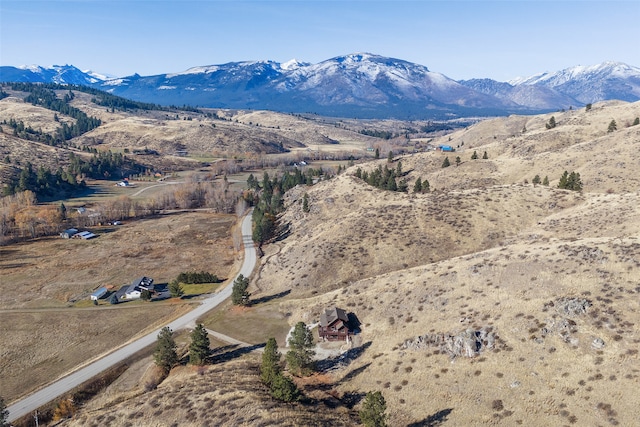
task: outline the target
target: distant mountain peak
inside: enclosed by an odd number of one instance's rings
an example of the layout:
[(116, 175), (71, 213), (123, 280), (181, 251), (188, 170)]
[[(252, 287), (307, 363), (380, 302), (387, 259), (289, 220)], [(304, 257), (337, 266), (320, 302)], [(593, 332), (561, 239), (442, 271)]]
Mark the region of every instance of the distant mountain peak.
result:
[(506, 82), (499, 82), (489, 79), (474, 79), (457, 82), (440, 73), (430, 71), (426, 66), (395, 58), (364, 52), (355, 52), (311, 64), (294, 59), (281, 63), (269, 60), (229, 62), (224, 64), (193, 67), (181, 72), (146, 76), (135, 75), (118, 78), (78, 69), (72, 65), (0, 67), (0, 81), (31, 82), (50, 82), (93, 86), (127, 98), (166, 105), (187, 105), (217, 108), (260, 109), (288, 112), (313, 112), (323, 115), (347, 117), (424, 119), (447, 118), (474, 115), (497, 115), (551, 111), (603, 100), (616, 99), (633, 102), (640, 99), (640, 69), (620, 62), (608, 61), (593, 66), (578, 66), (555, 72), (547, 72)]

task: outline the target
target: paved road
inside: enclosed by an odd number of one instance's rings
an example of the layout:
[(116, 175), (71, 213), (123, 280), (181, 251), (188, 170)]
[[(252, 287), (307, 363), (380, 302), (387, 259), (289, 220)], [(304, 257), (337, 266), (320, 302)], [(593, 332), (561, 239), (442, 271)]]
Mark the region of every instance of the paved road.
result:
[[(159, 329), (131, 343), (126, 345), (98, 360), (60, 379), (25, 398), (16, 402), (7, 408), (9, 412), (8, 421), (12, 421), (34, 411), (41, 406), (74, 388), (146, 347), (155, 343), (160, 329)], [(229, 283), (226, 287), (219, 292), (205, 299), (198, 307), (167, 325), (174, 331), (193, 324), (196, 320), (231, 296), (233, 286)], [(250, 276), (254, 269), (257, 258), (251, 235), (251, 210), (243, 221), (241, 227), (245, 251), (243, 264), (238, 274), (242, 274), (246, 277)]]

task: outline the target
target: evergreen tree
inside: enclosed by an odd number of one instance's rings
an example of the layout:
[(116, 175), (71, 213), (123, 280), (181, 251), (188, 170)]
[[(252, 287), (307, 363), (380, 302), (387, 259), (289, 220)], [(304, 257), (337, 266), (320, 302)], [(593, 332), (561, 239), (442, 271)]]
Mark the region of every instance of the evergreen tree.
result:
[(580, 176), (580, 174), (576, 172), (572, 172), (569, 176), (568, 180), (567, 181), (567, 188), (574, 191), (578, 191), (578, 192), (582, 191), (582, 184)]
[(450, 166), (450, 162), (448, 158), (449, 157), (445, 157), (445, 158), (441, 166), (443, 168), (449, 167)]
[(189, 363), (196, 365), (205, 365), (206, 359), (210, 352), (209, 345), (210, 347), (210, 341), (207, 332), (202, 324), (197, 324), (196, 328), (192, 332), (190, 336), (191, 338), (191, 343), (189, 347)]
[(476, 151), (474, 151), (471, 157), (472, 160), (477, 160), (479, 157)]
[(140, 297), (142, 300), (149, 301), (151, 300), (152, 296), (150, 291), (146, 289), (145, 289), (141, 291), (141, 293)]
[(303, 212), (308, 213), (309, 213), (310, 209), (309, 204), (309, 200), (308, 195), (306, 192), (303, 197), (303, 204), (302, 208)]
[(275, 338), (269, 338), (264, 349), (260, 371), (261, 380), (265, 384), (272, 387), (276, 376), (280, 374), (281, 370), (280, 363), (281, 354), (278, 350), (277, 343)]
[(608, 126), (607, 132), (609, 133), (613, 132), (617, 130), (617, 124), (615, 120), (612, 120)]
[(640, 123), (640, 117), (636, 117), (633, 122), (632, 125), (633, 126), (639, 125)]
[(67, 209), (62, 201), (59, 207), (60, 218), (63, 220), (66, 220)]
[(256, 190), (259, 188), (259, 184), (257, 180), (254, 176), (253, 174), (250, 174), (247, 180), (247, 186), (249, 189), (253, 189)]
[(489, 158), (487, 152), (488, 151), (484, 151), (484, 153), (482, 157), (482, 159), (486, 159), (485, 160)]
[(592, 109), (592, 105), (593, 104), (590, 103), (586, 104), (585, 109), (586, 112), (587, 110), (587, 112), (591, 110)]
[(545, 177), (542, 182), (543, 185), (545, 186), (549, 186), (549, 181), (548, 176), (545, 176)]
[(388, 163), (394, 162), (393, 161), (393, 152), (391, 151), (389, 151), (387, 159)]
[(422, 183), (422, 191), (425, 192), (430, 192), (430, 184), (428, 180), (426, 178)]
[(420, 177), (418, 177), (415, 182), (413, 189), (413, 192), (416, 193), (421, 193), (422, 191), (422, 181)]
[(541, 179), (539, 175), (537, 173), (532, 180), (532, 182), (534, 185), (534, 186), (541, 183)]
[(165, 373), (169, 372), (173, 366), (177, 364), (179, 359), (176, 350), (177, 346), (174, 340), (172, 331), (168, 326), (161, 329), (157, 339), (156, 347), (153, 354), (154, 360), (156, 365), (163, 369)]
[(277, 373), (274, 378), (271, 387), (271, 392), (273, 397), (279, 400), (286, 402), (290, 402), (298, 400), (300, 394), (298, 389), (295, 384), (290, 378), (285, 376), (281, 373)]
[(9, 427), (10, 424), (9, 424), (8, 420), (9, 412), (6, 408), (6, 405), (4, 400), (1, 396), (0, 399), (0, 427)]
[(546, 127), (546, 129), (551, 129), (555, 128), (557, 124), (556, 123), (555, 118), (553, 115), (549, 120), (547, 124), (545, 125)]
[(380, 392), (376, 391), (377, 392), (368, 392), (365, 397), (360, 413), (359, 413), (362, 424), (367, 427), (386, 427), (386, 403), (384, 398)]
[(232, 293), (232, 303), (235, 305), (241, 305), (246, 306), (250, 303), (249, 299), (250, 293), (246, 292), (249, 285), (249, 279), (240, 274), (235, 280), (233, 284)]
[(184, 294), (184, 290), (182, 286), (178, 280), (172, 280), (174, 281), (170, 282), (168, 286), (170, 294), (172, 298), (179, 298), (183, 296)]
[(386, 189), (390, 191), (396, 191), (398, 190), (398, 186), (394, 177), (393, 176), (389, 176), (387, 182)]
[(380, 157), (380, 153), (379, 148), (376, 148), (375, 151), (375, 159), (379, 159)]
[(313, 357), (315, 353), (312, 348), (314, 347), (313, 337), (311, 332), (304, 322), (298, 322), (295, 326), (288, 343), (291, 350), (286, 355), (286, 360), (290, 371), (296, 375), (301, 376), (307, 375), (311, 373), (313, 369)]
[(457, 168), (461, 162), (461, 159), (458, 155), (455, 160), (456, 164)]
[(560, 179), (557, 187), (560, 189), (567, 189), (568, 181), (568, 171), (565, 170), (563, 174)]
[(395, 173), (396, 177), (398, 177), (402, 176), (402, 163), (403, 162), (399, 161), (398, 162)]

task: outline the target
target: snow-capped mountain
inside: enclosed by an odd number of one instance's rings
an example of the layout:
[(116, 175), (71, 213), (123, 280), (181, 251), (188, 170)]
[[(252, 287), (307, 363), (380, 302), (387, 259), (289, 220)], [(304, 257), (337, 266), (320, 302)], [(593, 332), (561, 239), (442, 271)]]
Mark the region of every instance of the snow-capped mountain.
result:
[(194, 67), (182, 72), (147, 76), (134, 75), (120, 78), (114, 78), (80, 70), (70, 65), (48, 67), (0, 67), (0, 81), (50, 82), (89, 85), (130, 99), (167, 105), (188, 105), (204, 107), (245, 109), (267, 109), (286, 112), (311, 112), (327, 115), (367, 118), (435, 118), (480, 115), (497, 115), (555, 110), (608, 99), (640, 100), (640, 69), (620, 63), (609, 62), (589, 67), (574, 67), (554, 73), (545, 73), (508, 82), (499, 82), (488, 79), (475, 79), (457, 82), (424, 66), (402, 60), (366, 53), (356, 53), (333, 58), (314, 64), (293, 60), (281, 64), (273, 61), (249, 61)]
[(522, 108), (513, 103), (475, 91), (439, 73), (433, 72), (424, 66), (397, 59), (365, 53), (357, 53), (332, 58), (315, 65), (294, 60), (282, 64), (271, 61), (238, 62), (192, 68), (183, 72), (144, 77), (136, 76), (100, 82), (96, 86), (115, 94), (142, 101), (170, 105), (190, 104), (206, 107), (267, 109), (289, 112), (314, 112), (319, 114), (368, 118), (376, 117), (417, 118), (488, 114), (503, 114)]
[(576, 66), (552, 73), (543, 73), (527, 78), (514, 80), (509, 83), (515, 86), (533, 86), (546, 87), (573, 98), (583, 104), (609, 99), (617, 99), (631, 102), (640, 99), (640, 68), (627, 65), (623, 63), (610, 61), (591, 66)]
[(49, 83), (86, 85), (92, 85), (108, 79), (110, 77), (89, 71), (83, 71), (71, 65), (62, 65), (64, 66), (54, 65), (49, 67), (45, 67), (34, 65), (28, 66), (13, 67), (5, 66), (0, 67), (0, 81), (13, 82), (26, 82)]
[(474, 79), (460, 82), (461, 84), (483, 93), (514, 102), (520, 105), (535, 108), (545, 109), (564, 108), (571, 106), (578, 106), (599, 101), (614, 99), (632, 102), (640, 100), (640, 68), (617, 62), (605, 62), (600, 64), (591, 66), (576, 66), (552, 73), (545, 72), (528, 77), (513, 79), (507, 83), (499, 82), (488, 79)]

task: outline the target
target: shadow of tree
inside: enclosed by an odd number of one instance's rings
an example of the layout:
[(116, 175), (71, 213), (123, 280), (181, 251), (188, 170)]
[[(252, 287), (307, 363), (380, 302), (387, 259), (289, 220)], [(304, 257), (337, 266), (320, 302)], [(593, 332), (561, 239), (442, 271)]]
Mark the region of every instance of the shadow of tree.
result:
[(341, 379), (336, 383), (340, 384), (350, 380), (354, 378), (368, 368), (371, 364), (371, 362), (368, 363), (358, 368), (352, 370), (348, 373)]
[(290, 294), (291, 290), (290, 289), (276, 294), (266, 296), (251, 300), (251, 305), (255, 305), (268, 302), (273, 300), (276, 299), (281, 298), (289, 294)]
[(426, 419), (409, 424), (407, 427), (434, 427), (442, 424), (447, 421), (447, 417), (453, 410), (452, 408), (448, 408), (440, 411), (426, 418)]
[(226, 347), (230, 347), (229, 351), (219, 352), (216, 354), (211, 355), (207, 358), (207, 362), (211, 364), (215, 364), (225, 362), (240, 357), (257, 349), (266, 347), (264, 342), (260, 344), (243, 347), (236, 345), (224, 346)]
[(371, 346), (372, 342), (368, 341), (360, 346), (352, 348), (344, 353), (337, 357), (323, 360), (316, 361), (316, 368), (320, 371), (324, 372), (346, 366), (359, 357), (363, 354), (365, 350)]
[(366, 393), (358, 392), (345, 392), (341, 399), (340, 399), (345, 406), (349, 409), (353, 409), (357, 404), (361, 402), (366, 395)]

